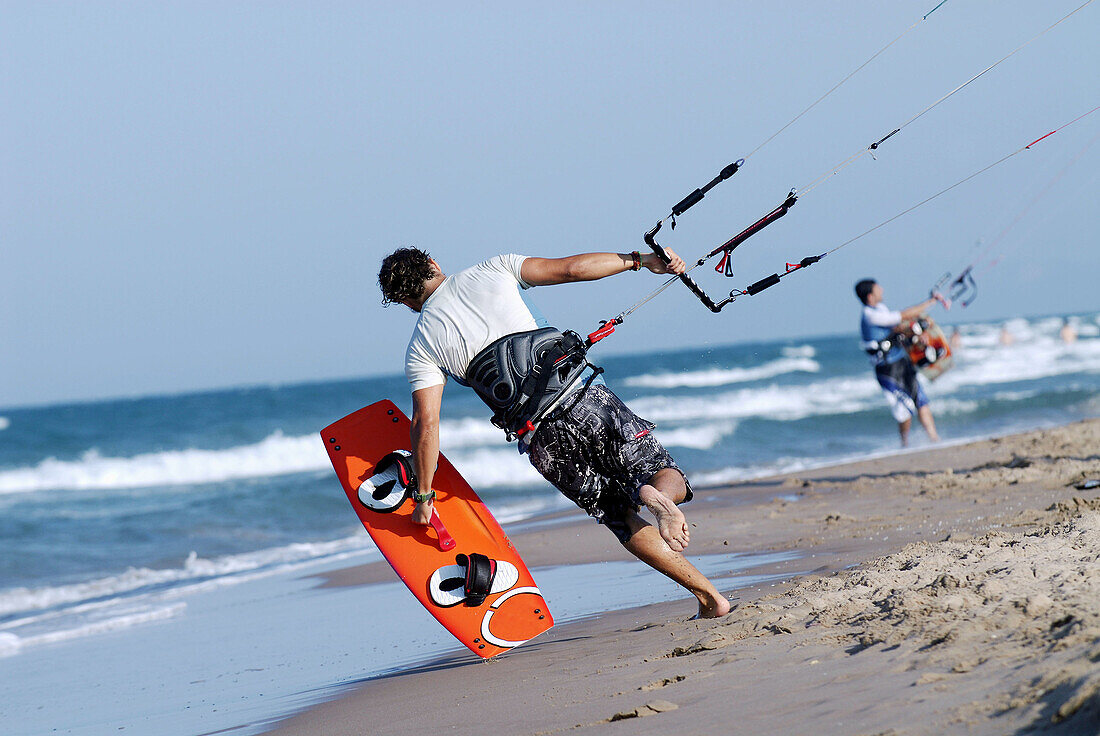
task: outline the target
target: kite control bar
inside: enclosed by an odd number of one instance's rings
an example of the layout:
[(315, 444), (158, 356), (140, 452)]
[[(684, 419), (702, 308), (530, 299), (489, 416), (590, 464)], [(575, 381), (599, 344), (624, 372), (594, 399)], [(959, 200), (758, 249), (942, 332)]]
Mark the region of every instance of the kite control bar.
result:
[(959, 302), (964, 308), (968, 306), (976, 299), (977, 285), (971, 273), (973, 266), (968, 266), (953, 281), (951, 273), (945, 273), (933, 287), (933, 292), (939, 291), (948, 284), (947, 297), (952, 302)]
[[(715, 313), (720, 312), (723, 307), (735, 298), (732, 296), (717, 303), (713, 301), (691, 277), (686, 272), (678, 275), (679, 279), (692, 291), (708, 309)], [(645, 234), (644, 239), (656, 255), (666, 264), (671, 263), (671, 259), (661, 245), (655, 240), (655, 236), (662, 226), (660, 220), (652, 229)]]
[[(730, 254), (735, 248), (750, 237), (785, 215), (797, 201), (798, 196), (795, 190), (791, 190), (782, 204), (700, 259), (686, 271), (675, 276), (711, 311), (717, 313), (742, 295), (753, 295), (778, 283), (782, 277), (819, 261), (825, 254), (803, 258), (798, 264), (787, 263), (785, 271), (781, 274), (777, 273), (760, 280), (745, 289), (735, 289), (730, 291), (728, 296), (716, 302), (689, 275), (692, 270), (719, 253), (724, 253), (717, 270), (731, 277)], [(703, 199), (708, 191), (737, 172), (745, 160), (740, 159), (726, 167), (714, 178), (704, 186), (696, 189), (675, 205), (671, 213), (671, 227), (675, 228), (675, 218)], [(608, 320), (602, 320), (598, 329), (587, 335), (583, 343), (585, 350), (615, 332), (616, 326), (622, 324), (625, 318), (662, 291), (676, 279), (670, 279), (664, 285), (629, 309)], [(671, 264), (671, 257), (655, 238), (665, 222), (663, 218), (644, 235), (644, 241), (665, 264)]]
[[(793, 189), (782, 204), (727, 241), (710, 252), (696, 263), (696, 267), (703, 264), (706, 260), (720, 253), (724, 254), (715, 270), (732, 277), (731, 252), (750, 237), (785, 215), (798, 199), (797, 193)], [(718, 313), (725, 306), (744, 293), (754, 294), (778, 282), (778, 275), (772, 283), (765, 284), (761, 282), (754, 284), (746, 291), (732, 290), (726, 299), (716, 302), (686, 273), (679, 274), (679, 278), (711, 312)], [(717, 183), (735, 172), (741, 161), (729, 166), (705, 187), (697, 190), (687, 197), (673, 209), (673, 214), (679, 214), (700, 200), (705, 192)], [(644, 235), (644, 240), (659, 258), (667, 264), (671, 260), (664, 249), (654, 238), (663, 225), (663, 219)]]

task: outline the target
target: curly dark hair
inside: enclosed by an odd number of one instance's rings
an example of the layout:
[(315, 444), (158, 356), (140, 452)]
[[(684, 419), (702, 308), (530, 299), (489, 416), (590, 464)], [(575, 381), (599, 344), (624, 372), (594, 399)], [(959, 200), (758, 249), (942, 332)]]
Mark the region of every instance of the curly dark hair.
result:
[(422, 295), (425, 283), (435, 275), (428, 253), (416, 248), (401, 248), (386, 257), (382, 262), (378, 277), (378, 282), (383, 295), (383, 304), (399, 303), (404, 301), (417, 299)]

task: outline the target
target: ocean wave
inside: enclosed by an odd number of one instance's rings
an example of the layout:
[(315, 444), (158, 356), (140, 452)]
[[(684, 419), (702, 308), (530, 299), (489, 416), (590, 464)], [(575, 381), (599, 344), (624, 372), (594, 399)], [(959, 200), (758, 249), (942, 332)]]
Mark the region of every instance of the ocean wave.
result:
[(19, 635), (9, 632), (0, 632), (0, 658), (16, 655), (27, 647), (61, 642), (93, 635), (114, 632), (151, 622), (167, 620), (179, 616), (186, 608), (187, 604), (182, 602), (166, 606), (152, 607), (141, 610), (109, 615), (101, 620), (87, 622), (81, 621), (73, 621), (62, 627), (40, 633)]
[[(778, 476), (894, 456), (921, 452), (928, 449), (928, 445), (919, 445), (905, 449), (899, 449), (890, 442), (877, 449), (870, 451), (831, 456), (807, 457), (780, 457), (771, 462), (747, 466), (732, 466), (689, 474), (690, 482), (697, 487), (716, 487), (759, 478)], [(939, 443), (938, 447), (952, 447), (986, 439), (993, 435), (976, 434), (957, 437)]]
[(0, 431), (7, 430), (10, 426), (10, 419), (4, 416), (0, 416)]
[(768, 379), (788, 373), (799, 372), (815, 373), (820, 371), (821, 365), (809, 355), (802, 354), (777, 359), (758, 366), (746, 368), (712, 368), (704, 370), (673, 373), (645, 374), (628, 378), (623, 382), (626, 386), (663, 389), (674, 388), (698, 388), (713, 387)]
[(710, 449), (719, 443), (722, 439), (735, 431), (738, 423), (734, 420), (724, 422), (709, 422), (700, 426), (689, 426), (670, 429), (659, 428), (655, 433), (663, 446), (668, 447), (679, 447), (702, 450)]
[[(21, 612), (45, 610), (60, 606), (68, 606), (115, 598), (153, 587), (166, 586), (233, 576), (270, 568), (285, 569), (285, 566), (313, 562), (317, 560), (370, 549), (372, 544), (367, 534), (357, 534), (351, 537), (323, 543), (302, 543), (210, 559), (201, 558), (193, 551), (179, 567), (162, 569), (131, 568), (119, 574), (75, 584), (37, 588), (21, 587), (0, 591), (0, 616), (7, 616)], [(0, 630), (28, 623), (27, 618), (0, 624)]]
[(862, 411), (879, 399), (880, 391), (869, 371), (866, 378), (834, 378), (795, 388), (773, 384), (758, 388), (747, 388), (699, 397), (669, 397), (655, 396), (639, 398), (629, 402), (632, 409), (641, 416), (656, 422), (684, 422), (721, 419), (740, 419), (758, 417), (787, 421), (800, 419), (812, 416)]
[(454, 449), (490, 445), (502, 445), (506, 443), (504, 431), (488, 422), (489, 411), (486, 406), (483, 416), (467, 417), (459, 419), (445, 419), (440, 421), (440, 445), (445, 451)]
[(61, 460), (49, 458), (32, 467), (0, 471), (0, 494), (53, 490), (99, 490), (222, 482), (237, 479), (274, 476), (302, 472), (323, 470), (331, 466), (326, 453), (316, 434), (288, 438), (280, 432), (276, 432), (258, 443), (219, 450), (185, 449), (148, 453), (122, 458), (101, 456), (96, 449), (88, 450), (77, 460)]
[[(317, 435), (286, 436), (278, 430), (260, 442), (222, 449), (182, 449), (140, 454), (129, 457), (105, 457), (95, 449), (86, 450), (76, 461), (47, 458), (34, 466), (0, 470), (0, 495), (51, 490), (106, 490), (214, 483), (243, 479), (272, 477), (305, 472), (323, 472), (331, 469), (330, 461)], [(511, 456), (519, 457), (513, 446), (505, 444), (503, 432), (482, 418), (471, 417), (440, 422), (440, 445), (452, 460), (463, 457), (462, 451), (495, 446), (511, 450), (494, 456), (506, 460), (488, 463), (489, 456), (468, 453), (455, 464), (465, 476), (467, 468), (473, 473), (467, 479), (484, 478), (491, 484), (500, 481), (501, 467), (518, 467)]]
[(1034, 336), (1027, 341), (1019, 340), (1011, 345), (991, 344), (967, 347), (966, 343), (956, 354), (955, 367), (943, 375), (935, 384), (941, 390), (952, 391), (963, 386), (974, 385), (983, 386), (991, 384), (1030, 381), (1071, 374), (1100, 372), (1100, 339), (1082, 339), (1068, 344), (1048, 334)]
[(499, 449), (491, 448), (480, 448), (472, 451), (446, 452), (447, 457), (467, 482), (476, 489), (505, 486), (516, 487), (541, 485), (546, 482), (530, 464), (525, 455), (520, 455), (514, 444)]
[[(0, 591), (0, 658), (18, 654), (28, 647), (111, 632), (179, 616), (187, 609), (186, 599), (197, 594), (303, 569), (320, 562), (330, 564), (350, 560), (349, 564), (371, 561), (378, 554), (367, 534), (359, 534), (326, 543), (302, 543), (206, 560), (193, 551), (179, 567), (163, 569), (131, 568), (119, 574), (73, 584), (35, 588), (22, 587)], [(500, 523), (523, 520), (544, 512), (571, 507), (558, 493), (512, 500), (493, 505)]]
[(933, 405), (934, 412), (939, 415), (952, 415), (969, 414), (974, 412), (981, 406), (982, 402), (977, 400), (969, 400), (948, 398), (936, 401)]
[(811, 345), (799, 345), (797, 346), (786, 346), (781, 349), (781, 354), (786, 357), (791, 358), (812, 358), (816, 356), (817, 352), (816, 348)]
[[(101, 456), (97, 450), (89, 450), (76, 460), (45, 459), (36, 466), (0, 471), (0, 494), (8, 494), (55, 490), (108, 490), (201, 484), (331, 470), (329, 459), (316, 435), (288, 437), (278, 431), (259, 443), (220, 450), (173, 450), (122, 458)], [(502, 432), (482, 418), (441, 421), (441, 447), (460, 473), (475, 487), (491, 487), (505, 485), (535, 485), (544, 481), (512, 444), (506, 444)], [(666, 444), (706, 449), (719, 441), (714, 428), (682, 428), (664, 435)]]

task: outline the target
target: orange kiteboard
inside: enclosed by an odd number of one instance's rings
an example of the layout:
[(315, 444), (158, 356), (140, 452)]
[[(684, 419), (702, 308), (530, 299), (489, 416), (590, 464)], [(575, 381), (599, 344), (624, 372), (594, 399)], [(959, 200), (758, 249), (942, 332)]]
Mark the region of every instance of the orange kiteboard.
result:
[(462, 476), (441, 453), (433, 484), (436, 495), (431, 526), (412, 523), (413, 504), (409, 490), (409, 464), (410, 421), (391, 401), (383, 400), (353, 413), (322, 430), (321, 436), (334, 468), (360, 520), (387, 561), (420, 602), (444, 627), (481, 658), (489, 658), (515, 647), (551, 628), (554, 621), (534, 580), (502, 528)]

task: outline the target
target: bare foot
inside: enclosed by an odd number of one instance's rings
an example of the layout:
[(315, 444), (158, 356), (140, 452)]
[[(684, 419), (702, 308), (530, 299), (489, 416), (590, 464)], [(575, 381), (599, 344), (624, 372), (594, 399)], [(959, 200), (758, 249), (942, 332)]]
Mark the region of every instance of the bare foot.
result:
[(674, 502), (653, 486), (646, 484), (641, 487), (639, 493), (641, 500), (655, 516), (660, 536), (673, 551), (681, 552), (688, 546), (690, 535), (684, 514), (679, 510)]
[(705, 602), (701, 599), (699, 606), (699, 611), (696, 618), (700, 619), (721, 617), (727, 615), (730, 611), (732, 607), (730, 601), (722, 595)]

